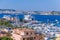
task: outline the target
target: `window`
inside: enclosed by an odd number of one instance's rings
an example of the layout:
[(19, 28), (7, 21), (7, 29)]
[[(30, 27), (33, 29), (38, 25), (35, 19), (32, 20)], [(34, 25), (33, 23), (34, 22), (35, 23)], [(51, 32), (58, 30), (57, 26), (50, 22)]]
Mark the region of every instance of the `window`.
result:
[(30, 40), (34, 40), (32, 36), (30, 39)]
[(27, 40), (30, 40), (28, 37)]
[(32, 36), (32, 31), (31, 34)]
[(32, 33), (31, 31), (31, 35), (34, 35), (33, 31)]
[(25, 40), (25, 38), (22, 39)]
[(25, 34), (28, 35), (28, 32)]
[(33, 38), (36, 39), (36, 37)]

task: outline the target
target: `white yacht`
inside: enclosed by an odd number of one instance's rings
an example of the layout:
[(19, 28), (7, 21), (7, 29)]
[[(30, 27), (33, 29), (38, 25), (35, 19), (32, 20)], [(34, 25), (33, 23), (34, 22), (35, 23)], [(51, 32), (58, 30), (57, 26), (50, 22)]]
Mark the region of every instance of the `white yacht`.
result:
[(11, 18), (11, 16), (9, 15), (5, 15), (1, 18), (4, 18), (8, 20), (12, 19)]

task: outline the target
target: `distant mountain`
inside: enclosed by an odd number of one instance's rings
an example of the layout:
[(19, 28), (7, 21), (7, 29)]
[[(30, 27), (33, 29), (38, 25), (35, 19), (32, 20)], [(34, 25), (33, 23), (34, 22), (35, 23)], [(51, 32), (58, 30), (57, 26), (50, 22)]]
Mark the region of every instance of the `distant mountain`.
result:
[(17, 10), (11, 9), (0, 9), (0, 11), (15, 11)]
[(11, 9), (0, 9), (0, 15), (2, 13), (7, 14), (5, 13), (10, 14), (14, 14), (12, 13), (19, 14), (17, 13), (22, 14), (34, 14), (45, 15), (60, 15), (60, 11), (52, 11), (48, 12), (40, 11), (24, 11)]

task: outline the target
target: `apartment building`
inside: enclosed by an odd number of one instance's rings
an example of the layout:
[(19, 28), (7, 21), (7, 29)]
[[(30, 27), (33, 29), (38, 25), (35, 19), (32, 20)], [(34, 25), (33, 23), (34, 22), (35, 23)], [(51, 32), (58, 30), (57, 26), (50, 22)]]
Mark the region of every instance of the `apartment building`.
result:
[[(14, 28), (12, 34), (12, 36), (13, 40), (40, 40), (41, 35), (40, 37), (39, 34), (35, 34), (35, 31), (31, 29), (25, 28)], [(41, 40), (44, 40), (42, 37)]]

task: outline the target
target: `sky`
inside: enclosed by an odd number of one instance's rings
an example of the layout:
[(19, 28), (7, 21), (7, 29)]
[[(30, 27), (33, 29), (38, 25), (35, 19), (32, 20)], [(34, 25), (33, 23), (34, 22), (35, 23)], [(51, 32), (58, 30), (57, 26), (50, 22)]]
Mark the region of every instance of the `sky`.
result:
[(33, 11), (60, 11), (60, 0), (0, 0), (0, 9), (13, 9), (20, 10)]

